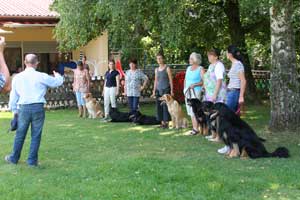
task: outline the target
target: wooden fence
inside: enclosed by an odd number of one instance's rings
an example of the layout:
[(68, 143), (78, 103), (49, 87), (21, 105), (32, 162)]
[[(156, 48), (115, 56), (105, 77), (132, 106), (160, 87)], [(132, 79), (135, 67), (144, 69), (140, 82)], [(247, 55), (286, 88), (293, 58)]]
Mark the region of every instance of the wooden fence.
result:
[[(65, 80), (63, 85), (61, 87), (48, 90), (46, 96), (47, 103), (46, 108), (50, 109), (65, 108), (72, 107), (76, 106), (76, 102), (72, 87), (73, 77), (69, 75), (65, 76)], [(269, 85), (270, 73), (269, 71), (253, 70), (253, 75), (255, 80), (255, 84), (257, 88), (257, 91), (262, 98), (268, 98), (269, 92)], [(91, 92), (98, 101), (103, 102), (103, 98), (102, 94), (104, 83), (103, 77), (93, 77), (91, 83)], [(154, 101), (150, 97), (152, 94), (153, 88), (154, 74), (154, 70), (143, 70), (149, 76), (149, 82), (146, 89), (142, 93), (141, 98), (142, 102)], [(8, 106), (9, 94), (5, 95), (0, 95), (0, 111), (8, 111)], [(118, 102), (125, 104), (126, 102), (122, 85), (125, 82), (121, 81), (121, 85), (120, 94), (118, 97)], [(177, 70), (173, 70), (174, 75), (179, 72), (184, 70)]]

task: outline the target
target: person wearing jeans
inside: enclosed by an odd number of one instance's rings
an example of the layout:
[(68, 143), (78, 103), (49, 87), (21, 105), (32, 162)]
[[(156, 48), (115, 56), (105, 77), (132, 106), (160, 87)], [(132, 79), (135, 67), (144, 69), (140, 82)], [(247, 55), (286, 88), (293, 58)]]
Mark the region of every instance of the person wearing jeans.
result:
[(145, 88), (147, 84), (148, 80), (148, 78), (141, 70), (137, 69), (137, 60), (135, 59), (131, 59), (129, 63), (130, 67), (130, 69), (126, 71), (125, 80), (125, 94), (127, 95), (128, 99), (128, 103), (130, 111), (130, 113), (131, 113), (135, 114), (138, 109), (139, 103), (139, 98), (141, 94), (141, 93)]
[(104, 106), (105, 114), (104, 121), (108, 120), (109, 116), (109, 112), (110, 108), (116, 108), (116, 97), (117, 95), (118, 97), (120, 85), (119, 87), (120, 79), (119, 73), (115, 68), (115, 62), (114, 60), (110, 60), (109, 63), (109, 69), (106, 73), (105, 76), (105, 80), (103, 93), (104, 99)]
[(25, 55), (25, 61), (26, 69), (15, 76), (12, 82), (12, 89), (10, 94), (9, 105), (10, 110), (16, 115), (18, 116), (18, 126), (16, 132), (13, 149), (10, 155), (5, 156), (5, 161), (11, 164), (16, 164), (18, 163), (29, 126), (31, 126), (31, 139), (30, 150), (27, 162), (29, 166), (38, 166), (38, 152), (40, 145), (43, 127), (45, 118), (44, 103), (46, 102), (44, 97), (48, 88), (49, 87), (54, 88), (63, 84), (63, 77), (55, 71), (53, 72), (54, 76), (50, 76), (47, 74), (36, 71), (38, 60), (36, 55), (32, 54)]
[(9, 92), (11, 88), (10, 75), (9, 70), (7, 66), (5, 61), (3, 51), (4, 53), (5, 43), (5, 39), (4, 37), (0, 37), (0, 92), (5, 93)]
[[(232, 64), (230, 70), (228, 74), (229, 79), (229, 83), (227, 87), (226, 104), (233, 112), (237, 112), (239, 105), (243, 104), (244, 102), (244, 98), (246, 87), (246, 82), (243, 63), (242, 64), (242, 59), (241, 54), (238, 48), (232, 45), (228, 47), (227, 52), (227, 57), (231, 62)], [(218, 150), (218, 153), (225, 154), (231, 154), (230, 156), (234, 157), (239, 155), (232, 155), (237, 152), (235, 152), (231, 151), (230, 147), (226, 146)]]
[(84, 69), (82, 61), (78, 61), (77, 63), (77, 67), (74, 71), (73, 69), (74, 75), (73, 86), (73, 90), (75, 94), (78, 108), (78, 116), (81, 117), (87, 117), (87, 112), (86, 103), (84, 98), (85, 94), (89, 92), (90, 84), (90, 79), (89, 74), (87, 69)]

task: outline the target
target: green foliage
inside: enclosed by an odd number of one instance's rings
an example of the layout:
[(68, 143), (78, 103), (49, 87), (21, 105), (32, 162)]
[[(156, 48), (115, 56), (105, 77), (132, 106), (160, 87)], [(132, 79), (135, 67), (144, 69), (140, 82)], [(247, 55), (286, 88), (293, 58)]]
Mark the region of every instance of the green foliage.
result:
[(67, 51), (79, 48), (98, 36), (106, 30), (107, 18), (106, 14), (103, 14), (102, 10), (102, 6), (99, 6), (98, 0), (91, 0), (87, 1), (77, 0), (55, 0), (51, 8), (56, 11), (60, 14), (60, 20), (55, 30), (55, 36), (59, 42), (61, 51)]
[[(68, 50), (77, 48), (86, 44), (87, 42), (96, 37), (106, 29), (109, 34), (109, 44), (111, 50), (121, 50), (123, 54), (122, 58), (124, 62), (133, 56), (138, 58), (141, 62), (145, 60), (145, 64), (153, 63), (156, 53), (163, 51), (169, 63), (186, 63), (189, 54), (194, 51), (200, 52), (205, 55), (205, 51), (212, 47), (216, 47), (224, 49), (229, 45), (231, 40), (228, 31), (228, 22), (224, 10), (224, 0), (150, 0), (92, 0), (88, 1), (72, 0), (55, 0), (52, 8), (60, 13), (61, 19), (55, 31), (55, 34), (60, 43), (61, 50)], [(270, 27), (269, 12), (270, 4), (269, 0), (239, 0), (241, 20), (246, 36), (246, 41), (252, 65), (258, 60), (262, 66), (269, 66), (270, 58)], [(295, 23), (296, 35), (299, 35), (300, 26)], [(295, 21), (299, 14), (299, 5), (295, 11)], [(203, 65), (207, 65), (206, 61)]]

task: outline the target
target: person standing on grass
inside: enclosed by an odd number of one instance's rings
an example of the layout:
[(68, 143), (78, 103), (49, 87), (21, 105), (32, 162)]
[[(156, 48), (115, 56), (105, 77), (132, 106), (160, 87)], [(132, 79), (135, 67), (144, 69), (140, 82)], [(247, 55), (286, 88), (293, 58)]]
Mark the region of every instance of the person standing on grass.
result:
[(190, 133), (192, 135), (197, 135), (199, 132), (199, 125), (193, 112), (192, 107), (188, 105), (187, 100), (188, 99), (192, 98), (196, 98), (200, 99), (202, 87), (203, 84), (202, 77), (205, 71), (204, 70), (200, 65), (202, 61), (202, 58), (200, 54), (194, 52), (190, 55), (189, 60), (190, 66), (187, 68), (185, 76), (184, 87), (185, 100), (186, 108), (188, 115), (191, 117), (193, 129)]
[(125, 78), (125, 94), (128, 98), (128, 103), (131, 115), (137, 112), (139, 104), (139, 98), (141, 94), (141, 93), (145, 88), (147, 84), (148, 80), (148, 78), (142, 71), (137, 68), (137, 60), (132, 58), (129, 62), (130, 69), (126, 71)]
[[(244, 69), (244, 66), (242, 62), (242, 58), (241, 54), (239, 50), (236, 46), (232, 45), (230, 45), (227, 50), (227, 57), (231, 62), (231, 67), (228, 74), (229, 79), (229, 83), (227, 87), (226, 104), (233, 112), (237, 112), (240, 104), (241, 106), (244, 102), (244, 98), (246, 87), (246, 81)], [(225, 146), (217, 151), (221, 154), (226, 154), (230, 152), (230, 147), (228, 146)]]
[(104, 120), (107, 121), (109, 117), (109, 112), (110, 108), (115, 108), (117, 107), (116, 102), (116, 98), (119, 94), (120, 82), (120, 76), (118, 71), (116, 70), (115, 66), (115, 62), (113, 59), (109, 61), (109, 69), (106, 73), (105, 75), (104, 90), (103, 88), (104, 103), (105, 115)]
[(89, 79), (91, 79), (92, 74), (91, 73), (89, 65), (87, 63), (87, 57), (84, 55), (82, 58), (83, 68), (87, 70), (88, 71)]
[(37, 56), (33, 54), (27, 54), (25, 57), (25, 61), (26, 69), (15, 76), (12, 82), (12, 89), (10, 94), (9, 105), (10, 110), (16, 115), (18, 116), (18, 126), (16, 132), (13, 149), (10, 155), (5, 156), (5, 161), (11, 164), (17, 164), (20, 158), (22, 149), (29, 126), (31, 126), (31, 141), (29, 155), (26, 163), (30, 166), (38, 166), (38, 152), (40, 145), (45, 116), (44, 104), (46, 103), (45, 96), (48, 87), (54, 88), (62, 85), (64, 80), (60, 74), (54, 71), (53, 72), (54, 77), (47, 74), (36, 71), (39, 62)]
[(88, 72), (86, 69), (84, 69), (82, 61), (78, 61), (77, 63), (77, 67), (74, 71), (73, 69), (74, 74), (73, 89), (73, 90), (75, 93), (78, 109), (78, 116), (80, 117), (84, 117), (84, 119), (87, 115), (87, 109), (85, 105), (84, 95), (89, 92), (90, 82), (90, 80)]
[[(222, 102), (224, 103), (226, 95), (226, 89), (225, 74), (226, 74), (224, 65), (223, 64), (219, 59), (220, 54), (220, 50), (214, 48), (207, 52), (208, 60), (210, 63), (209, 67), (203, 78), (204, 82), (205, 95), (203, 100), (208, 101), (215, 103), (218, 102)], [(207, 139), (211, 141), (219, 141), (220, 139), (216, 133), (211, 134), (213, 135), (207, 136), (206, 137)]]
[(6, 93), (10, 91), (11, 87), (10, 75), (9, 70), (6, 64), (4, 57), (5, 42), (5, 38), (1, 36), (0, 39), (0, 92), (2, 93)]
[(161, 122), (161, 128), (168, 128), (168, 123), (171, 119), (170, 115), (168, 111), (168, 108), (166, 104), (161, 104), (161, 101), (158, 99), (161, 97), (165, 94), (169, 94), (174, 97), (173, 88), (173, 83), (172, 72), (170, 68), (164, 63), (164, 57), (162, 54), (158, 54), (156, 57), (159, 67), (155, 69), (155, 77), (153, 91), (153, 95), (151, 95), (156, 97), (156, 102), (157, 120)]
[(90, 70), (89, 65), (87, 63), (87, 57), (84, 55), (82, 58), (83, 68), (87, 70), (88, 72)]

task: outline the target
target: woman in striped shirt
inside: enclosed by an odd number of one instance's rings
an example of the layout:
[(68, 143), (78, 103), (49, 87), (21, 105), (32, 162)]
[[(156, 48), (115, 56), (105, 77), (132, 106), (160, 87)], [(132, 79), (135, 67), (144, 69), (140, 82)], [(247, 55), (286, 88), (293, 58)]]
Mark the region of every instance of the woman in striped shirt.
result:
[(231, 62), (232, 64), (230, 70), (228, 74), (229, 79), (229, 83), (227, 87), (227, 95), (226, 102), (227, 106), (235, 112), (237, 111), (239, 104), (243, 104), (244, 102), (244, 98), (246, 86), (246, 81), (245, 77), (244, 66), (242, 62), (241, 54), (238, 48), (232, 45), (228, 47), (227, 53), (227, 57)]
[[(241, 53), (237, 47), (233, 45), (230, 45), (227, 50), (227, 57), (231, 62), (232, 64), (228, 74), (229, 79), (229, 83), (227, 87), (226, 104), (233, 112), (237, 112), (239, 105), (243, 104), (244, 102), (244, 98), (246, 86), (246, 82), (244, 68), (242, 61)], [(226, 154), (230, 152), (230, 146), (226, 146), (222, 148), (217, 151), (222, 154)]]

